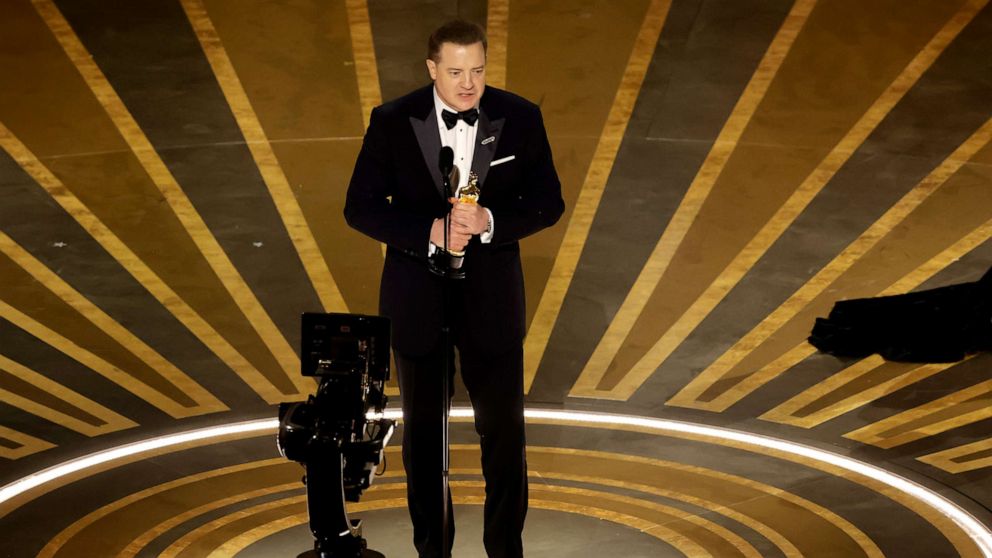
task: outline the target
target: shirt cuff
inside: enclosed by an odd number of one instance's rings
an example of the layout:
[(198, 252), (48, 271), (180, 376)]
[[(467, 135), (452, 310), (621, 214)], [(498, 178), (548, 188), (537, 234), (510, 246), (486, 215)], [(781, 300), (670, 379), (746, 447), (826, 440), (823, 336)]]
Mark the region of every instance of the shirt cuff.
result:
[(486, 244), (490, 243), (493, 237), (495, 224), (494, 223), (494, 219), (491, 211), (487, 208), (483, 208), (487, 212), (489, 221), (489, 225), (487, 230), (480, 234), (479, 238), (480, 238), (481, 243)]

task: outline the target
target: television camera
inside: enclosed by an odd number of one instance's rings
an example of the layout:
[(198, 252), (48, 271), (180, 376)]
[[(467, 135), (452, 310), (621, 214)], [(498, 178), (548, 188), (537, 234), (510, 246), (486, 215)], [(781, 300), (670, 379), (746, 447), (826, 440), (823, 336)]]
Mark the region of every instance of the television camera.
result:
[(304, 465), (310, 528), (314, 538), (314, 550), (303, 553), (297, 558), (371, 558), (383, 555), (368, 549), (362, 534), (361, 521), (348, 518), (346, 501), (356, 502), (372, 482), (394, 428), (394, 421), (381, 417), (387, 401), (384, 388), (390, 371), (390, 327), (388, 318), (353, 314), (304, 313), (302, 317), (302, 375), (318, 379), (316, 393), (303, 402), (281, 403), (279, 409), (278, 449), (283, 456)]

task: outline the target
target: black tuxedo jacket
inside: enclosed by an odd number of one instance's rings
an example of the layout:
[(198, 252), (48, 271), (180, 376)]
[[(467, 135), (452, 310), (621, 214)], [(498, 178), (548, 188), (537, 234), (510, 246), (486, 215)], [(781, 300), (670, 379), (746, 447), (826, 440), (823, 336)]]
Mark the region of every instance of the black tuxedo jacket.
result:
[[(449, 207), (443, 194), (438, 162), (441, 145), (431, 85), (375, 108), (349, 186), (344, 214), (351, 227), (388, 245), (380, 287), (380, 312), (392, 320), (392, 348), (409, 356), (423, 355), (435, 347), (440, 333), (443, 287), (449, 288), (449, 311), (459, 347), (495, 354), (520, 345), (525, 332), (525, 300), (518, 240), (556, 223), (565, 209), (540, 109), (522, 97), (487, 86), (480, 102), (480, 113), (472, 169), (479, 177), (481, 205), (493, 212), (494, 234), (491, 243), (481, 244), (476, 237), (469, 243), (463, 266), (467, 277), (460, 281), (444, 280), (430, 273), (426, 265), (430, 231), (434, 219), (444, 216)], [(492, 167), (492, 162), (513, 157)]]

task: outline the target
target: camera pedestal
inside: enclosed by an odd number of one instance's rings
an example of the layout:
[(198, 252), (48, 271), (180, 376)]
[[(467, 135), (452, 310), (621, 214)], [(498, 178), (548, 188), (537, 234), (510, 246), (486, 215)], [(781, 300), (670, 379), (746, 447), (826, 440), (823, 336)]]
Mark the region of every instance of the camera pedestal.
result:
[[(381, 417), (387, 402), (384, 386), (389, 377), (389, 321), (384, 317), (349, 314), (304, 313), (303, 318), (303, 341), (301, 355), (303, 375), (321, 379), (315, 393), (304, 402), (280, 403), (279, 410), (278, 449), (283, 456), (304, 465), (310, 530), (314, 538), (314, 549), (298, 556), (321, 558), (383, 558), (382, 554), (369, 550), (362, 535), (361, 522), (348, 517), (346, 501), (358, 502), (363, 490), (369, 488), (394, 428), (394, 421)], [(370, 409), (381, 415), (377, 418), (369, 418)]]
[(360, 558), (366, 547), (366, 541), (362, 536), (361, 521), (348, 518), (343, 478), (344, 470), (344, 458), (340, 450), (340, 441), (336, 439), (326, 439), (314, 456), (305, 464), (306, 474), (305, 479), (310, 528), (315, 540), (315, 549), (312, 554), (321, 558)]
[(323, 450), (305, 463), (306, 475), (304, 479), (307, 490), (307, 499), (310, 530), (315, 540), (315, 549), (301, 554), (297, 558), (385, 558), (383, 554), (368, 549), (362, 534), (361, 520), (349, 519), (346, 507), (347, 496), (344, 481), (344, 459), (339, 447), (339, 441), (334, 439), (324, 439)]

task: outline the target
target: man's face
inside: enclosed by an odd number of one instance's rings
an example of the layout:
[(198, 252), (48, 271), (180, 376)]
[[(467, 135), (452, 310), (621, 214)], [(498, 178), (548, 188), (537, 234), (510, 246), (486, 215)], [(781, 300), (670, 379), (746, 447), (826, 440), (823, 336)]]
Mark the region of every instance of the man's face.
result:
[(428, 59), (427, 64), (430, 75), (434, 82), (440, 98), (449, 106), (461, 112), (477, 106), (485, 87), (485, 52), (481, 42), (468, 45), (462, 45), (446, 42), (441, 45), (437, 62)]

